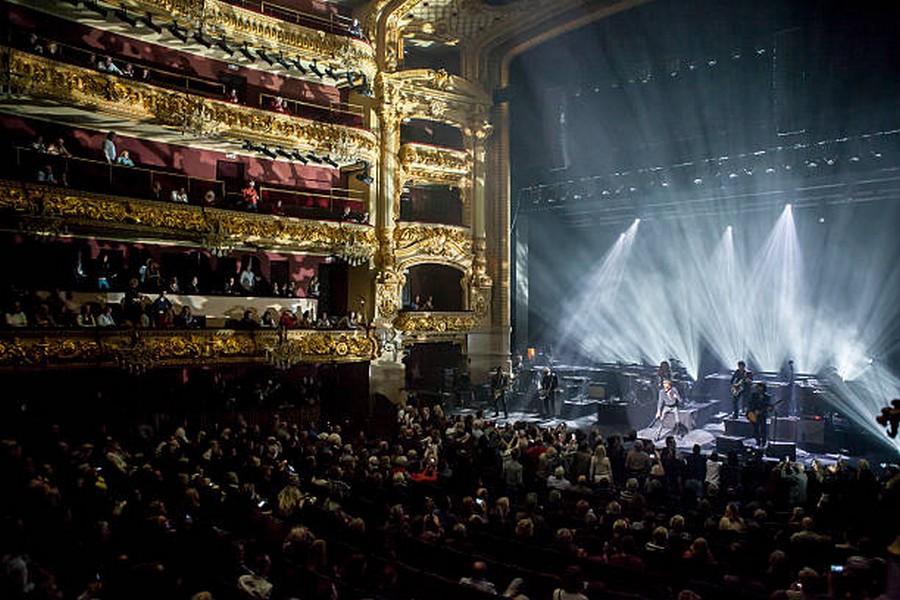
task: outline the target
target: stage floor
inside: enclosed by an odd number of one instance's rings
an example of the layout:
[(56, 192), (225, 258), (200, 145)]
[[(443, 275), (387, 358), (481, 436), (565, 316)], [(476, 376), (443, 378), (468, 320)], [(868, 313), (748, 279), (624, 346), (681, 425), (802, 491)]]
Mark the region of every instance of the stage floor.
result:
[[(594, 428), (605, 437), (613, 435), (628, 435), (629, 431), (623, 429), (621, 424), (600, 423), (594, 414), (572, 419), (553, 417), (543, 417), (537, 413), (524, 411), (510, 411), (507, 418), (503, 416), (493, 417), (492, 409), (485, 407), (468, 407), (464, 408), (451, 408), (446, 411), (453, 415), (473, 415), (480, 410), (484, 411), (485, 418), (499, 424), (522, 422), (548, 428), (552, 428), (564, 422), (568, 428), (586, 432)], [(704, 425), (688, 431), (682, 436), (675, 436), (677, 448), (684, 453), (691, 452), (695, 444), (700, 445), (702, 454), (707, 455), (717, 448), (717, 439), (725, 436), (725, 419), (729, 417), (728, 412), (718, 412)], [(834, 464), (840, 459), (854, 466), (860, 458), (867, 458), (873, 465), (884, 461), (884, 455), (853, 456), (834, 452), (811, 452), (796, 446), (796, 460), (807, 465), (817, 459), (825, 466)], [(662, 448), (665, 443), (665, 437), (671, 432), (664, 428), (661, 438), (657, 440), (658, 425), (636, 430), (639, 439), (652, 441), (657, 448)], [(744, 449), (758, 451), (757, 443), (751, 438), (741, 438), (740, 442)], [(783, 457), (766, 456), (765, 460), (774, 462)]]

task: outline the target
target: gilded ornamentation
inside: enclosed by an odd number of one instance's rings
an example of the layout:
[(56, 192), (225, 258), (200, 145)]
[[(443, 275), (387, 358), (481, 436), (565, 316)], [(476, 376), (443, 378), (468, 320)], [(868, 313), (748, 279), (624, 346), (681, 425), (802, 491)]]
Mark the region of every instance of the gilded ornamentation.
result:
[(384, 80), (383, 86), (384, 96), (400, 118), (413, 117), (421, 117), (451, 123), (463, 129), (470, 127), (480, 127), (487, 119), (491, 99), (482, 89), (462, 78), (445, 72), (422, 69), (416, 69), (380, 75)]
[(486, 247), (486, 240), (483, 238), (476, 238), (473, 243), (473, 256), (472, 281), (473, 287), (490, 288), (493, 282), (487, 272)]
[(472, 242), (469, 231), (465, 228), (443, 225), (399, 224), (393, 233), (397, 244), (395, 253), (399, 265), (408, 266), (413, 263), (424, 262), (440, 262), (452, 264), (465, 270), (470, 267), (472, 258)]
[(149, 227), (156, 236), (191, 241), (202, 246), (213, 241), (216, 248), (282, 248), (298, 252), (335, 254), (349, 243), (361, 253), (360, 247), (366, 248), (369, 255), (374, 254), (377, 242), (373, 229), (362, 224), (326, 222), (245, 213), (125, 198), (30, 184), (0, 180), (0, 210), (25, 216), (34, 215), (44, 219), (59, 220), (67, 226), (79, 226), (93, 230), (104, 229), (146, 234)]
[(466, 332), (476, 329), (480, 323), (479, 317), (471, 312), (460, 313), (456, 312), (402, 312), (394, 323), (395, 328), (407, 333), (427, 333)]
[(383, 323), (391, 323), (396, 317), (400, 309), (400, 303), (401, 291), (405, 281), (403, 276), (394, 269), (386, 269), (381, 272), (376, 280), (376, 296), (375, 300), (376, 310), (376, 319)]
[(112, 114), (128, 119), (150, 121), (181, 129), (200, 118), (205, 131), (238, 139), (247, 138), (278, 145), (287, 144), (307, 148), (319, 154), (331, 154), (337, 160), (346, 162), (363, 159), (373, 163), (376, 155), (376, 138), (374, 133), (362, 129), (284, 115), (164, 89), (138, 82), (121, 79), (100, 72), (64, 64), (6, 48), (1, 51), (9, 53), (11, 86), (17, 93), (50, 99)]
[(400, 159), (404, 174), (404, 179), (444, 182), (456, 185), (468, 174), (471, 166), (471, 161), (468, 154), (463, 151), (412, 143), (406, 143), (401, 148)]
[[(264, 362), (279, 343), (279, 334), (273, 331), (200, 330), (192, 332), (151, 330), (133, 332), (96, 330), (47, 332), (30, 331), (0, 332), (0, 368), (20, 367), (87, 366), (102, 364), (118, 364), (136, 372), (155, 367), (176, 364), (198, 364), (220, 362)], [(357, 362), (371, 360), (378, 355), (378, 343), (372, 331), (341, 331), (291, 330), (282, 338), (298, 351), (304, 362)]]
[(182, 23), (195, 24), (202, 23), (206, 30), (216, 31), (226, 37), (240, 41), (245, 40), (268, 46), (276, 46), (278, 50), (291, 54), (295, 54), (306, 60), (333, 61), (336, 68), (348, 68), (363, 72), (371, 79), (375, 73), (374, 49), (371, 45), (351, 37), (329, 33), (282, 20), (218, 0), (205, 0), (201, 2), (189, 0), (127, 0), (126, 4), (130, 10), (140, 13), (150, 12), (169, 15)]

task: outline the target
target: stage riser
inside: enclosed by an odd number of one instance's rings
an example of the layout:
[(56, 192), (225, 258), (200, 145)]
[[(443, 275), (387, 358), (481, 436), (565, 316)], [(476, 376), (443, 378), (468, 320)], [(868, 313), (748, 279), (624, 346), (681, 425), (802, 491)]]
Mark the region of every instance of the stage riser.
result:
[[(597, 403), (597, 416), (599, 423), (607, 425), (617, 424), (636, 429), (641, 429), (648, 426), (654, 419), (657, 405), (643, 404), (609, 403)], [(698, 403), (689, 408), (679, 409), (679, 422), (689, 430), (701, 428), (719, 411), (720, 402), (716, 400)]]
[[(825, 423), (821, 420), (809, 419), (794, 418), (779, 418), (776, 422), (769, 418), (768, 423), (768, 434), (767, 439), (782, 442), (789, 442), (812, 446), (820, 446), (824, 444)], [(747, 438), (753, 438), (754, 434), (753, 424), (746, 419), (733, 419), (729, 418), (725, 421), (725, 434), (729, 436)]]

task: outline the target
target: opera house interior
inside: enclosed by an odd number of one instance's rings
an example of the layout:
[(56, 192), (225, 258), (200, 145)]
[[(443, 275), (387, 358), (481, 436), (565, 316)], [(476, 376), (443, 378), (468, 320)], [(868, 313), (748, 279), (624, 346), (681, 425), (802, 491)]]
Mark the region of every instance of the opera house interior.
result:
[(900, 599), (900, 40), (900, 21), (887, 3), (791, 0), (3, 0), (0, 4), (0, 249), (0, 382), (0, 599), (366, 600), (511, 598), (521, 600)]

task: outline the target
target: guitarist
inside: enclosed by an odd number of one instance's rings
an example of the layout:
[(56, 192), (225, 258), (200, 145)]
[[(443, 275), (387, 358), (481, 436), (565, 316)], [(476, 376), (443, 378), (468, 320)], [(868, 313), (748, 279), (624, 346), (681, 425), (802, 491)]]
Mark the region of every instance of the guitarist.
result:
[(545, 416), (554, 416), (555, 412), (555, 393), (558, 386), (558, 378), (555, 372), (552, 371), (550, 367), (546, 367), (540, 383), (540, 387), (539, 396), (542, 401), (542, 409)]
[(732, 419), (737, 419), (741, 411), (741, 405), (746, 405), (752, 382), (752, 377), (750, 372), (746, 370), (746, 365), (744, 361), (737, 362), (737, 368), (731, 376), (731, 392), (733, 408)]
[(509, 379), (508, 374), (504, 373), (501, 366), (497, 366), (491, 380), (491, 384), (492, 400), (491, 404), (493, 408), (495, 417), (499, 415), (499, 410), (501, 403), (503, 408), (504, 418), (508, 418), (506, 395), (507, 388), (509, 387)]
[(766, 445), (767, 437), (767, 426), (768, 410), (772, 407), (770, 395), (766, 391), (766, 384), (758, 381), (755, 385), (749, 401), (748, 419), (753, 423), (754, 429), (754, 436), (756, 440), (758, 448), (762, 448)]

